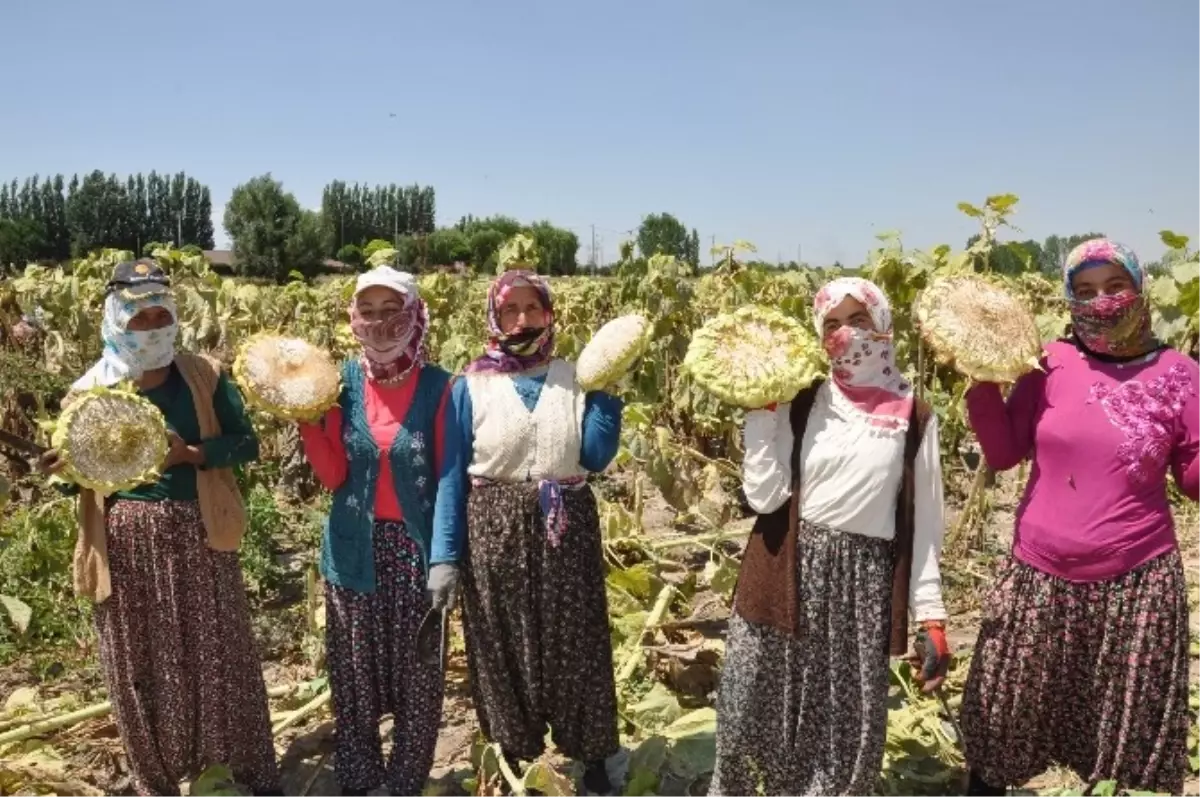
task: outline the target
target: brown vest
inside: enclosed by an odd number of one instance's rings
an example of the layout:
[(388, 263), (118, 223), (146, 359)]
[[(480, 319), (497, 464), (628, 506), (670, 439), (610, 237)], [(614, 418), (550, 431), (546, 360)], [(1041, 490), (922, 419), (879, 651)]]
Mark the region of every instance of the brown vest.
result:
[[(794, 441), (791, 466), (791, 499), (774, 512), (757, 517), (744, 554), (734, 598), (734, 610), (745, 620), (762, 625), (769, 625), (794, 637), (799, 636), (798, 577), (796, 564), (802, 465), (802, 444), (810, 411), (821, 381), (798, 393), (791, 405), (790, 420)], [(930, 407), (916, 399), (905, 439), (902, 479), (896, 507), (895, 533), (893, 541), (893, 574), (890, 619), (889, 654), (898, 656), (906, 654), (908, 645), (908, 602), (912, 560), (914, 513), (914, 463), (930, 414)]]
[[(111, 595), (111, 582), (106, 545), (105, 509), (103, 499), (91, 490), (80, 490), (78, 516), (80, 528), (74, 554), (73, 580), (76, 594), (100, 604)], [(219, 551), (235, 551), (239, 548), (247, 523), (245, 508), (233, 471), (228, 468), (197, 470), (197, 489), (200, 508), (209, 547)], [(220, 366), (214, 361), (202, 356), (179, 352), (174, 360), (193, 397), (202, 439), (220, 436), (221, 429), (212, 403), (220, 374)], [(74, 399), (76, 394), (69, 394), (63, 401), (64, 407)]]

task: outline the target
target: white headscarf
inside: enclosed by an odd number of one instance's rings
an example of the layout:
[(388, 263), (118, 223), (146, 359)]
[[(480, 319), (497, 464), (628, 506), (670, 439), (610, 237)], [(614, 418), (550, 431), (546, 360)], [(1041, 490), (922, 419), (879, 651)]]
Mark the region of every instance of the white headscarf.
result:
[[(97, 386), (110, 386), (124, 380), (136, 379), (146, 372), (169, 365), (174, 359), (178, 325), (177, 309), (173, 297), (167, 292), (128, 297), (118, 290), (106, 296), (101, 332), (104, 348), (101, 359), (73, 384), (72, 390), (87, 390)], [(127, 329), (128, 322), (141, 312), (152, 307), (162, 307), (170, 313), (173, 319), (171, 324), (159, 329), (144, 331), (131, 331)]]
[[(831, 363), (831, 385), (856, 407), (871, 417), (871, 423), (892, 428), (906, 428), (912, 411), (912, 387), (896, 365), (892, 335), (893, 331), (890, 305), (884, 292), (872, 282), (859, 278), (839, 278), (825, 285), (814, 297), (814, 321)], [(849, 296), (864, 304), (872, 319), (875, 330), (871, 332), (844, 326), (828, 335), (824, 334), (824, 321), (828, 313)]]

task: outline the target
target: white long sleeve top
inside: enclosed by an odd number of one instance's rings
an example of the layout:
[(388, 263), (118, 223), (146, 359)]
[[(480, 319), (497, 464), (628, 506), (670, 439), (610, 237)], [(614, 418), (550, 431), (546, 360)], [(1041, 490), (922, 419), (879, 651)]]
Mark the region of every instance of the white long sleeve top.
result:
[[(826, 382), (817, 391), (807, 424), (801, 450), (802, 472), (800, 518), (841, 531), (889, 540), (894, 537), (896, 504), (903, 471), (904, 429), (887, 429), (869, 422), (866, 415)], [(924, 432), (914, 466), (915, 490), (912, 573), (910, 581), (910, 613), (916, 621), (945, 619), (939, 564), (944, 525), (943, 487), (937, 421), (931, 416)], [(776, 411), (762, 410), (747, 413), (744, 431), (744, 489), (749, 505), (760, 515), (780, 509), (791, 497), (791, 464), (794, 442), (790, 421), (790, 404), (780, 404)]]

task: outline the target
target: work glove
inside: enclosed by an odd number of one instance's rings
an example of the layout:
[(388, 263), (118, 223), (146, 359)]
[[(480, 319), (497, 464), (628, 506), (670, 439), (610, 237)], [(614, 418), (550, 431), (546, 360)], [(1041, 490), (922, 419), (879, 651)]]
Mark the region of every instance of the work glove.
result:
[(429, 571), (427, 589), (430, 599), (432, 609), (437, 612), (453, 610), (456, 599), (460, 574), (458, 566), (452, 563), (440, 563), (432, 566)]
[(951, 656), (945, 634), (945, 620), (925, 620), (914, 642), (914, 654), (908, 658), (913, 671), (913, 680), (922, 686), (922, 692), (929, 693), (936, 691), (942, 684), (946, 676)]

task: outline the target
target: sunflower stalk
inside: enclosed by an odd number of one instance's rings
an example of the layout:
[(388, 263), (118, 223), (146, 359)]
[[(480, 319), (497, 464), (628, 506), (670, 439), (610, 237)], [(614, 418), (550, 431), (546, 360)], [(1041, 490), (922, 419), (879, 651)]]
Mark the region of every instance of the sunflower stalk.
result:
[(330, 689), (326, 687), (322, 692), (278, 722), (272, 728), (272, 735), (277, 736), (285, 730), (297, 724), (318, 711), (331, 700), (332, 694)]
[(634, 648), (626, 658), (619, 670), (617, 676), (617, 682), (625, 682), (632, 676), (643, 659), (644, 653), (641, 641), (645, 634), (660, 624), (669, 606), (675, 591), (674, 587), (670, 585), (665, 585), (660, 592), (652, 609), (648, 616), (641, 632), (635, 639)]
[[(0, 745), (23, 741), (41, 736), (51, 732), (65, 729), (89, 720), (107, 716), (112, 710), (111, 701), (105, 701), (61, 714), (40, 715), (13, 729), (0, 733)], [(285, 696), (299, 689), (299, 685), (284, 685), (270, 688), (267, 692), (268, 697), (276, 698)]]

